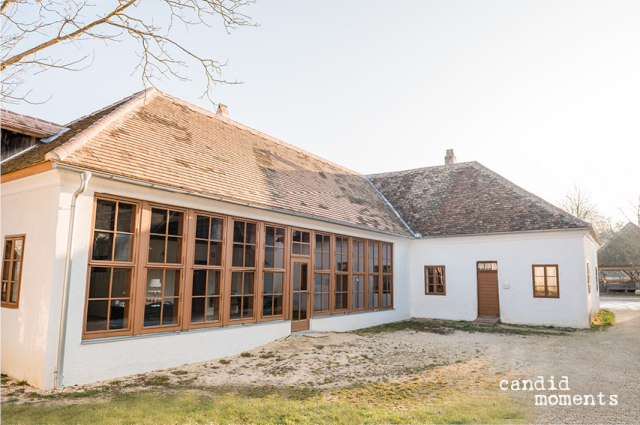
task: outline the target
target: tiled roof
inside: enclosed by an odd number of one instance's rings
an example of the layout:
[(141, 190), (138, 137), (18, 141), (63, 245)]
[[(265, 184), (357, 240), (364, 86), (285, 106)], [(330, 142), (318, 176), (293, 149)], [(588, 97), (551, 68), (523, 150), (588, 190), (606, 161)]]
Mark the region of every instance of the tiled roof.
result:
[(589, 224), (550, 204), (538, 197), (524, 190), (476, 162), (464, 163), (373, 175), (367, 176), (395, 208), (404, 220), (414, 232), (421, 233), (424, 237), (437, 236), (579, 228), (589, 228)]
[(55, 135), (64, 129), (63, 126), (47, 121), (29, 116), (20, 114), (10, 111), (4, 109), (0, 109), (0, 124), (2, 128), (19, 133), (34, 136), (38, 138), (46, 138)]
[(640, 267), (640, 228), (632, 223), (628, 223), (625, 227), (615, 234), (609, 242), (599, 249), (598, 254), (598, 267)]
[(132, 96), (118, 103), (68, 125), (70, 129), (48, 144), (40, 145), (3, 164), (2, 169), (3, 174), (45, 161), (51, 160), (109, 173), (265, 206), (379, 231), (409, 236), (407, 228), (364, 176), (233, 121), (153, 89)]

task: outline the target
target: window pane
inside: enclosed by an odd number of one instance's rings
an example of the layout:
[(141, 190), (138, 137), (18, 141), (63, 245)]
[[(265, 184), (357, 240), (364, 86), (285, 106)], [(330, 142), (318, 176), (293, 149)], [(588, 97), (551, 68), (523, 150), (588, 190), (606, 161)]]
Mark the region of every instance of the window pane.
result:
[(557, 270), (556, 267), (546, 267), (547, 272), (547, 276), (553, 276), (555, 277), (557, 273), (556, 274)]
[(130, 269), (115, 268), (113, 271), (111, 295), (112, 298), (130, 298), (130, 290), (132, 274), (132, 270)]
[(246, 226), (246, 232), (245, 236), (246, 240), (246, 243), (251, 244), (255, 244), (256, 242), (256, 224), (252, 223), (247, 223)]
[(293, 241), (296, 242), (301, 242), (301, 232), (297, 230), (293, 230)]
[(220, 295), (220, 279), (221, 271), (211, 270), (208, 273), (207, 295)]
[(6, 302), (7, 301), (8, 287), (9, 283), (7, 282), (2, 282), (1, 299), (2, 302)]
[(242, 282), (243, 276), (242, 272), (233, 272), (232, 274), (231, 291), (231, 295), (241, 295), (242, 293)]
[(133, 235), (125, 234), (116, 234), (115, 243), (115, 248), (114, 261), (132, 261), (133, 251)]
[(545, 296), (545, 287), (543, 286), (535, 286), (535, 295), (538, 296)]
[(241, 296), (237, 296), (235, 297), (231, 297), (230, 304), (230, 319), (237, 319), (241, 318), (241, 306), (242, 298)]
[(174, 211), (169, 211), (168, 235), (181, 236), (182, 232), (183, 213)]
[(19, 287), (18, 282), (13, 282), (11, 285), (11, 290), (9, 302), (14, 303), (18, 302), (17, 301), (17, 297), (18, 287)]
[(160, 299), (153, 298), (145, 300), (144, 323), (144, 327), (155, 326), (160, 325), (160, 320), (161, 308), (162, 304)]
[(149, 262), (158, 263), (164, 263), (165, 259), (165, 236), (159, 236), (151, 235), (149, 243)]
[(4, 259), (6, 260), (10, 260), (11, 258), (12, 244), (12, 240), (6, 240), (5, 242)]
[(544, 267), (540, 267), (536, 266), (535, 268), (534, 266), (534, 274), (536, 277), (539, 276), (544, 277)]
[(170, 325), (178, 323), (177, 319), (178, 313), (178, 307), (175, 300), (172, 298), (166, 298), (163, 300), (162, 313), (162, 325)]
[(265, 247), (265, 260), (264, 267), (267, 268), (273, 268), (274, 266), (274, 248), (269, 247)]
[(316, 294), (314, 298), (314, 310), (315, 312), (319, 312), (322, 311), (322, 299), (320, 294)]
[(182, 238), (168, 237), (167, 240), (167, 248), (166, 263), (182, 263)]
[(244, 237), (244, 227), (245, 223), (243, 222), (238, 221), (234, 222), (234, 242), (239, 243), (244, 243), (245, 238)]
[(3, 268), (3, 272), (2, 279), (5, 280), (12, 280), (10, 275), (11, 273), (11, 261), (4, 261)]
[(211, 218), (211, 222), (210, 239), (213, 240), (222, 241), (222, 236), (224, 219), (215, 218)]
[(301, 247), (301, 254), (303, 255), (307, 255), (307, 257), (310, 253), (310, 245), (304, 244)]
[(111, 273), (111, 269), (107, 268), (97, 267), (92, 267), (90, 275), (89, 294), (89, 298), (109, 298), (109, 292)]
[(268, 246), (274, 246), (275, 244), (275, 228), (267, 225), (266, 230), (266, 234), (265, 245)]
[(135, 205), (123, 203), (119, 203), (118, 206), (117, 227), (117, 231), (122, 232), (133, 233), (135, 230)]
[(166, 221), (167, 217), (167, 210), (153, 208), (151, 217), (150, 232), (152, 233), (163, 234), (167, 234), (167, 225)]
[(548, 292), (550, 297), (557, 297), (558, 295), (558, 290), (557, 286), (553, 287), (548, 287)]
[(283, 295), (279, 295), (274, 297), (274, 315), (282, 315), (283, 313)]
[(246, 295), (248, 294), (251, 295), (254, 293), (254, 273), (250, 272), (246, 272), (244, 275), (244, 287), (243, 294)]
[[(196, 233), (195, 237), (199, 239), (209, 239), (210, 222), (210, 218), (202, 216), (197, 216), (196, 227)], [(204, 312), (204, 306), (202, 311)]]
[(299, 291), (300, 289), (300, 282), (301, 278), (300, 267), (300, 263), (294, 263), (293, 276), (293, 291)]
[(89, 301), (87, 308), (87, 321), (86, 328), (87, 332), (96, 331), (102, 331), (107, 330), (107, 318), (109, 306), (109, 300), (101, 300), (99, 301)]
[(205, 295), (207, 282), (206, 283), (207, 275), (207, 270), (194, 270), (193, 274), (192, 295), (195, 296), (201, 296)]
[(320, 274), (315, 274), (315, 293), (319, 293), (322, 292), (322, 275)]
[(219, 321), (219, 297), (208, 297), (206, 304), (206, 321)]
[(109, 330), (120, 329), (128, 329), (129, 309), (129, 300), (112, 300), (110, 308), (111, 308), (109, 320)]
[(222, 242), (210, 242), (209, 259), (209, 265), (214, 266), (220, 266), (222, 261)]
[(273, 297), (271, 296), (264, 296), (263, 299), (263, 316), (272, 316), (273, 314)]
[(274, 293), (277, 294), (282, 294), (283, 292), (283, 273), (274, 273)]
[(263, 291), (264, 295), (273, 294), (273, 273), (265, 273), (264, 276), (264, 287)]
[(255, 245), (245, 245), (245, 262), (244, 266), (247, 267), (255, 267), (255, 249), (256, 249)]
[(280, 248), (284, 248), (285, 240), (285, 230), (282, 228), (276, 228), (276, 247)]
[(180, 286), (180, 270), (166, 270), (165, 273), (164, 290), (163, 292), (165, 297), (170, 297), (179, 296)]
[(20, 260), (22, 256), (22, 248), (23, 240), (21, 239), (18, 239), (14, 240), (14, 250), (13, 259), (16, 260)]
[(292, 294), (292, 320), (299, 320), (300, 299), (300, 294), (301, 293), (297, 292)]
[(100, 261), (112, 261), (113, 237), (113, 233), (99, 232), (94, 232), (93, 248), (92, 259)]
[(192, 298), (191, 315), (191, 323), (199, 323), (204, 322), (205, 318), (205, 305), (206, 299), (203, 297), (199, 298)]
[(114, 229), (115, 220), (116, 202), (98, 199), (96, 205), (95, 229), (104, 230), (108, 230), (113, 231)]
[(275, 255), (275, 260), (274, 267), (280, 269), (284, 268), (284, 249), (280, 248), (276, 248)]
[(164, 278), (163, 270), (159, 269), (149, 269), (147, 275), (147, 284), (146, 297), (160, 297), (162, 294), (162, 289)]
[(300, 255), (301, 253), (301, 245), (298, 243), (293, 243), (293, 247), (292, 252), (294, 255)]
[(233, 248), (232, 267), (242, 267), (243, 265), (243, 259), (244, 245), (238, 244), (233, 244)]
[(243, 318), (248, 318), (253, 317), (253, 297), (243, 297), (243, 309), (242, 314)]
[(207, 265), (208, 249), (208, 242), (203, 240), (195, 240), (194, 264), (199, 265)]

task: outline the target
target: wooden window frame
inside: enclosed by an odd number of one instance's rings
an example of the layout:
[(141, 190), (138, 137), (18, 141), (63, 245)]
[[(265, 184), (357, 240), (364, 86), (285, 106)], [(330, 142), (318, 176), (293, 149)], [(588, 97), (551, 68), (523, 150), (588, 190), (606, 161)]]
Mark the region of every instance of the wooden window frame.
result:
[[(184, 321), (185, 329), (195, 329), (221, 326), (226, 313), (225, 306), (225, 281), (227, 276), (226, 269), (226, 264), (227, 260), (226, 255), (229, 237), (228, 234), (228, 217), (223, 215), (213, 213), (199, 210), (191, 210), (189, 214), (189, 226), (188, 233), (194, 236), (187, 239), (187, 261), (185, 275), (185, 279)], [(205, 312), (205, 322), (191, 323), (192, 315), (193, 285), (194, 272), (198, 270), (203, 270), (207, 271), (207, 280), (209, 271), (220, 271), (219, 294), (219, 304), (218, 321), (206, 322), (206, 309)], [(195, 264), (195, 250), (196, 240), (204, 240), (196, 237), (197, 219), (199, 216), (211, 219), (221, 219), (223, 223), (222, 228), (222, 238), (221, 242), (222, 246), (221, 265), (217, 266)], [(205, 304), (208, 297), (205, 289)], [(209, 242), (213, 240), (208, 239)]]
[[(334, 236), (330, 233), (314, 232), (314, 242), (312, 247), (313, 251), (312, 262), (312, 270), (313, 274), (312, 285), (312, 298), (311, 317), (315, 316), (328, 315), (332, 315), (332, 299), (333, 289), (334, 260), (333, 250), (334, 242)], [(329, 282), (328, 301), (327, 310), (315, 311), (315, 301), (316, 295), (315, 288), (315, 279), (317, 275), (328, 276)], [(323, 238), (322, 245), (324, 249), (325, 243), (324, 238), (328, 238), (328, 251), (321, 251), (321, 261), (323, 254), (328, 252), (329, 258), (329, 269), (316, 269), (317, 258), (316, 243), (315, 239), (319, 236)], [(320, 294), (325, 294), (325, 292), (321, 292)]]
[[(142, 205), (141, 226), (138, 278), (136, 282), (137, 286), (137, 295), (134, 330), (135, 334), (143, 334), (163, 332), (170, 332), (185, 329), (185, 286), (185, 277), (188, 263), (187, 254), (187, 243), (190, 239), (189, 231), (191, 218), (188, 209), (153, 202), (143, 201)], [(178, 304), (178, 323), (173, 325), (161, 325), (145, 327), (144, 322), (145, 303), (146, 295), (146, 279), (150, 269), (180, 270), (180, 278)], [(154, 208), (183, 213), (183, 225), (181, 263), (159, 263), (149, 262), (149, 255), (151, 215)]]
[[(368, 242), (366, 239), (354, 238), (350, 238), (351, 263), (350, 268), (351, 273), (350, 280), (350, 299), (351, 297), (350, 305), (351, 311), (363, 311), (367, 309), (368, 301), (367, 303), (368, 283), (367, 275), (368, 261), (367, 255), (368, 247)], [(354, 305), (354, 300), (356, 293), (361, 294), (363, 304), (362, 308), (356, 308)], [(355, 292), (354, 284), (356, 277), (361, 278), (363, 290)], [(361, 267), (361, 271), (355, 269), (355, 258), (358, 257), (358, 262)], [(358, 253), (355, 252), (355, 243), (362, 244), (362, 251), (358, 246)]]
[[(334, 235), (333, 242), (333, 256), (332, 258), (334, 271), (333, 276), (334, 283), (331, 298), (332, 314), (346, 313), (352, 311), (351, 290), (351, 278), (352, 274), (351, 269), (351, 260), (352, 250), (350, 237), (342, 235)], [(347, 289), (339, 292), (341, 294), (347, 293), (346, 308), (336, 309), (336, 298), (338, 282), (338, 276), (341, 276), (341, 280), (345, 280), (343, 276), (346, 276), (347, 284)], [(340, 252), (341, 260), (346, 257), (347, 261), (347, 265), (346, 270), (338, 270), (336, 266), (337, 264), (337, 245), (339, 239), (342, 245), (346, 240), (347, 246), (347, 253), (342, 252), (342, 247)]]
[[(560, 289), (559, 268), (558, 264), (533, 264), (532, 267), (532, 280), (533, 294), (534, 298), (541, 298), (560, 299)], [(535, 267), (543, 267), (544, 271), (545, 295), (536, 295), (535, 286)], [(548, 286), (547, 281), (547, 267), (555, 267), (556, 271), (557, 289), (557, 296), (549, 296)]]
[[(89, 256), (87, 271), (82, 339), (87, 339), (172, 332), (194, 329), (277, 320), (291, 320), (290, 272), (291, 262), (295, 258), (308, 260), (311, 272), (311, 302), (310, 317), (393, 308), (394, 297), (393, 278), (393, 243), (301, 228), (280, 223), (276, 223), (208, 211), (177, 206), (101, 193), (95, 193), (93, 204)], [(122, 268), (131, 270), (129, 329), (86, 332), (86, 325), (90, 281), (92, 267)], [(98, 200), (135, 204), (136, 212), (134, 220), (135, 226), (131, 261), (116, 261), (92, 260), (96, 209)], [(148, 274), (151, 269), (176, 270), (181, 281), (177, 288), (178, 294), (174, 308), (178, 309), (176, 324), (144, 327), (144, 316)], [(151, 233), (151, 216), (154, 208), (182, 213), (182, 249), (179, 255), (180, 263), (149, 263), (149, 249)], [(214, 322), (191, 323), (193, 292), (193, 273), (197, 270), (213, 270), (220, 271), (219, 320)], [(220, 266), (195, 264), (196, 228), (198, 215), (223, 220), (222, 255)], [(254, 314), (252, 318), (230, 319), (231, 288), (232, 272), (254, 272)], [(254, 224), (256, 228), (255, 262), (253, 267), (233, 267), (233, 228), (236, 221)], [(264, 281), (264, 272), (283, 273), (283, 315), (262, 317)], [(284, 269), (268, 269), (264, 267), (266, 235), (266, 226), (285, 229)], [(315, 274), (329, 275), (329, 310), (314, 312)], [(329, 270), (316, 270), (316, 234), (325, 237), (324, 245), (328, 244)], [(309, 233), (309, 255), (292, 255), (294, 230)], [(353, 276), (364, 276), (364, 309), (353, 308)], [(344, 309), (335, 310), (336, 275), (346, 276), (346, 304)], [(369, 307), (368, 276), (378, 276), (378, 306)], [(363, 260), (363, 271), (353, 271), (353, 241), (362, 241), (364, 249), (358, 259)], [(347, 270), (336, 270), (336, 242), (346, 243), (347, 251), (341, 255), (348, 263)], [(378, 247), (378, 272), (372, 273), (368, 267), (370, 242)], [(382, 306), (384, 295), (389, 295), (390, 305)], [(384, 263), (383, 250), (387, 249), (387, 263)], [(386, 281), (389, 292), (383, 292)], [(165, 262), (167, 256), (165, 243)]]
[[(291, 256), (294, 257), (310, 258), (314, 253), (314, 249), (312, 241), (313, 235), (314, 232), (312, 230), (304, 229), (296, 227), (291, 227)], [(302, 242), (302, 236), (300, 242), (293, 240), (293, 233), (295, 232), (308, 233), (309, 235), (309, 243)], [(308, 244), (309, 254), (294, 254), (294, 244), (299, 244), (301, 247), (301, 253), (302, 251), (302, 246)]]
[[(262, 239), (262, 245), (260, 245), (260, 251), (262, 254), (262, 270), (258, 279), (259, 281), (259, 308), (260, 312), (259, 321), (266, 321), (283, 320), (287, 315), (288, 286), (289, 268), (287, 264), (288, 258), (290, 258), (289, 251), (290, 249), (288, 233), (288, 226), (275, 223), (266, 222), (262, 225), (264, 236)], [(265, 273), (282, 273), (283, 275), (282, 314), (268, 316), (264, 316), (263, 312), (264, 282), (264, 277)], [(284, 229), (283, 265), (283, 268), (267, 268), (265, 264), (266, 250), (266, 228), (269, 227), (280, 228)]]
[[(18, 235), (7, 235), (4, 239), (4, 246), (2, 254), (2, 266), (1, 275), (2, 279), (0, 284), (7, 285), (7, 300), (1, 302), (1, 307), (5, 308), (18, 309), (19, 307), (21, 284), (22, 271), (24, 262), (25, 244), (26, 234), (20, 234)], [(16, 260), (14, 258), (15, 248), (14, 250), (16, 240), (22, 240), (21, 258), (19, 267), (17, 281), (13, 274), (14, 264)], [(5, 261), (6, 251), (6, 241), (12, 241), (10, 258)], [(11, 303), (10, 299), (12, 290), (14, 284), (17, 285), (16, 296), (16, 301)], [(4, 280), (5, 265), (8, 260), (9, 264), (9, 280)]]
[[(425, 295), (446, 296), (446, 267), (443, 265), (428, 265), (424, 267), (425, 289)], [(443, 292), (429, 292), (428, 287), (429, 269), (435, 269), (438, 268), (442, 268), (442, 282)], [(437, 285), (434, 280), (434, 289), (436, 289)]]
[[(93, 200), (89, 254), (87, 271), (83, 317), (82, 339), (92, 339), (130, 335), (134, 334), (135, 316), (138, 309), (136, 305), (137, 301), (136, 290), (137, 286), (139, 255), (141, 241), (141, 226), (142, 208), (143, 202), (134, 199), (118, 196), (108, 194), (96, 193)], [(95, 331), (87, 332), (87, 318), (89, 302), (91, 271), (94, 267), (98, 268), (102, 267), (111, 269), (118, 268), (132, 268), (132, 273), (129, 300), (129, 329), (113, 330)], [(105, 200), (113, 202), (121, 202), (136, 205), (136, 215), (134, 221), (134, 240), (132, 250), (132, 262), (119, 261), (93, 260), (93, 243), (95, 228), (95, 223), (98, 200)], [(109, 301), (112, 299), (110, 293)]]
[[(258, 302), (262, 279), (264, 256), (263, 242), (262, 237), (264, 233), (265, 222), (241, 217), (232, 216), (228, 221), (228, 238), (227, 261), (225, 285), (227, 295), (224, 300), (225, 304), (226, 312), (223, 322), (223, 326), (258, 322), (262, 313), (261, 306)], [(254, 272), (253, 311), (253, 316), (245, 318), (231, 319), (231, 298), (235, 296), (231, 294), (232, 277), (234, 272)], [(233, 266), (233, 245), (237, 243), (234, 240), (234, 226), (236, 222), (241, 222), (255, 224), (256, 228), (255, 258), (255, 262), (253, 267), (244, 266), (244, 252), (243, 255), (243, 267)], [(247, 243), (243, 241), (242, 246), (246, 247)], [(243, 300), (245, 295), (242, 294)]]
[[(393, 243), (387, 242), (381, 242), (380, 248), (381, 252), (381, 263), (380, 263), (382, 271), (381, 290), (381, 309), (390, 309), (394, 308), (394, 293), (395, 295), (393, 278), (394, 274), (393, 253), (394, 247)], [(390, 304), (385, 306), (384, 303), (384, 297), (385, 293), (384, 288), (384, 283), (386, 277), (389, 280), (390, 290), (389, 289)], [(389, 250), (388, 256), (389, 262), (389, 270), (385, 272), (384, 266), (385, 268), (384, 259), (385, 259), (384, 252), (385, 246), (388, 246)]]

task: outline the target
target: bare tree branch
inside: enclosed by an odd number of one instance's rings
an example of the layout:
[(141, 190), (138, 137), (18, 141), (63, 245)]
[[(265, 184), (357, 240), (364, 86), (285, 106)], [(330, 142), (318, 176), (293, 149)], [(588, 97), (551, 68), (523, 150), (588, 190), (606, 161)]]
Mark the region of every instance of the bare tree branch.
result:
[[(2, 101), (15, 102), (20, 100), (19, 89), (25, 82), (26, 77), (52, 69), (78, 71), (87, 68), (86, 60), (95, 55), (86, 53), (83, 44), (94, 41), (119, 42), (127, 38), (137, 41), (137, 54), (140, 59), (133, 72), (140, 72), (143, 86), (154, 85), (154, 80), (172, 78), (188, 82), (191, 76), (181, 73), (192, 63), (198, 64), (206, 81), (204, 93), (209, 99), (213, 86), (217, 84), (237, 84), (239, 81), (228, 81), (221, 78), (221, 71), (226, 64), (201, 55), (192, 49), (189, 42), (178, 38), (171, 32), (176, 21), (187, 27), (202, 26), (213, 27), (216, 19), (221, 23), (226, 32), (242, 26), (254, 26), (250, 18), (239, 10), (251, 4), (254, 0), (111, 0), (94, 3), (89, 0), (53, 0), (33, 2), (29, 0), (5, 0), (2, 4), (2, 33), (0, 67), (2, 74)], [(54, 46), (73, 44), (80, 54), (76, 58), (60, 57)], [(164, 25), (155, 23), (153, 18), (141, 11), (143, 7), (153, 7), (154, 14)]]

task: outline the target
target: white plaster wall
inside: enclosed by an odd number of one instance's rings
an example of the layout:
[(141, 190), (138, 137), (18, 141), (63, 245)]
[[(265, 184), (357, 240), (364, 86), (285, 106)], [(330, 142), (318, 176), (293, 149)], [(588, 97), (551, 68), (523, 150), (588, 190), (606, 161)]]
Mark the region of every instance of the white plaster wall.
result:
[(46, 361), (47, 352), (50, 345), (49, 333), (55, 326), (50, 326), (52, 314), (50, 303), (52, 296), (58, 293), (52, 285), (55, 276), (61, 274), (59, 267), (60, 260), (56, 242), (59, 230), (59, 217), (67, 217), (65, 211), (59, 211), (59, 193), (60, 185), (57, 171), (49, 171), (44, 173), (4, 183), (1, 185), (2, 197), (1, 232), (3, 240), (6, 235), (26, 234), (18, 309), (1, 308), (1, 327), (1, 357), (2, 372), (37, 387), (46, 387), (46, 376), (52, 373)]
[[(590, 326), (590, 310), (587, 300), (587, 296), (584, 237), (587, 231), (560, 231), (556, 232), (520, 233), (505, 235), (490, 235), (422, 239), (411, 242), (412, 317), (458, 320), (474, 320), (477, 316), (477, 261), (497, 261), (501, 320), (505, 323), (562, 326), (585, 328)], [(533, 298), (532, 264), (558, 264), (560, 298)], [(424, 265), (446, 265), (446, 296), (424, 295)], [(510, 284), (510, 289), (505, 289), (504, 284), (507, 280)]]
[[(584, 247), (585, 267), (588, 260), (591, 273), (591, 292), (588, 296), (588, 305), (590, 320), (593, 320), (600, 310), (599, 289), (597, 274), (598, 261), (597, 258), (597, 252), (599, 245), (591, 235), (588, 234), (584, 236), (583, 244), (584, 242)], [(586, 267), (585, 272), (586, 274)]]
[[(192, 362), (200, 362), (239, 353), (289, 334), (291, 322), (275, 322), (192, 331), (185, 331), (162, 335), (125, 337), (116, 341), (82, 342), (82, 330), (93, 197), (95, 193), (105, 193), (189, 208), (279, 223), (317, 230), (380, 240), (395, 243), (395, 310), (375, 312), (368, 315), (337, 316), (337, 320), (331, 320), (327, 322), (338, 326), (343, 320), (349, 323), (343, 330), (403, 319), (410, 316), (408, 265), (409, 257), (409, 243), (407, 239), (347, 227), (198, 197), (168, 192), (100, 178), (93, 176), (90, 181), (87, 191), (79, 197), (69, 305), (64, 377), (64, 386), (78, 384), (181, 365)], [(62, 189), (64, 199), (76, 190), (80, 180), (73, 172), (61, 171), (64, 181), (70, 183)], [(327, 329), (314, 320), (313, 328)]]

